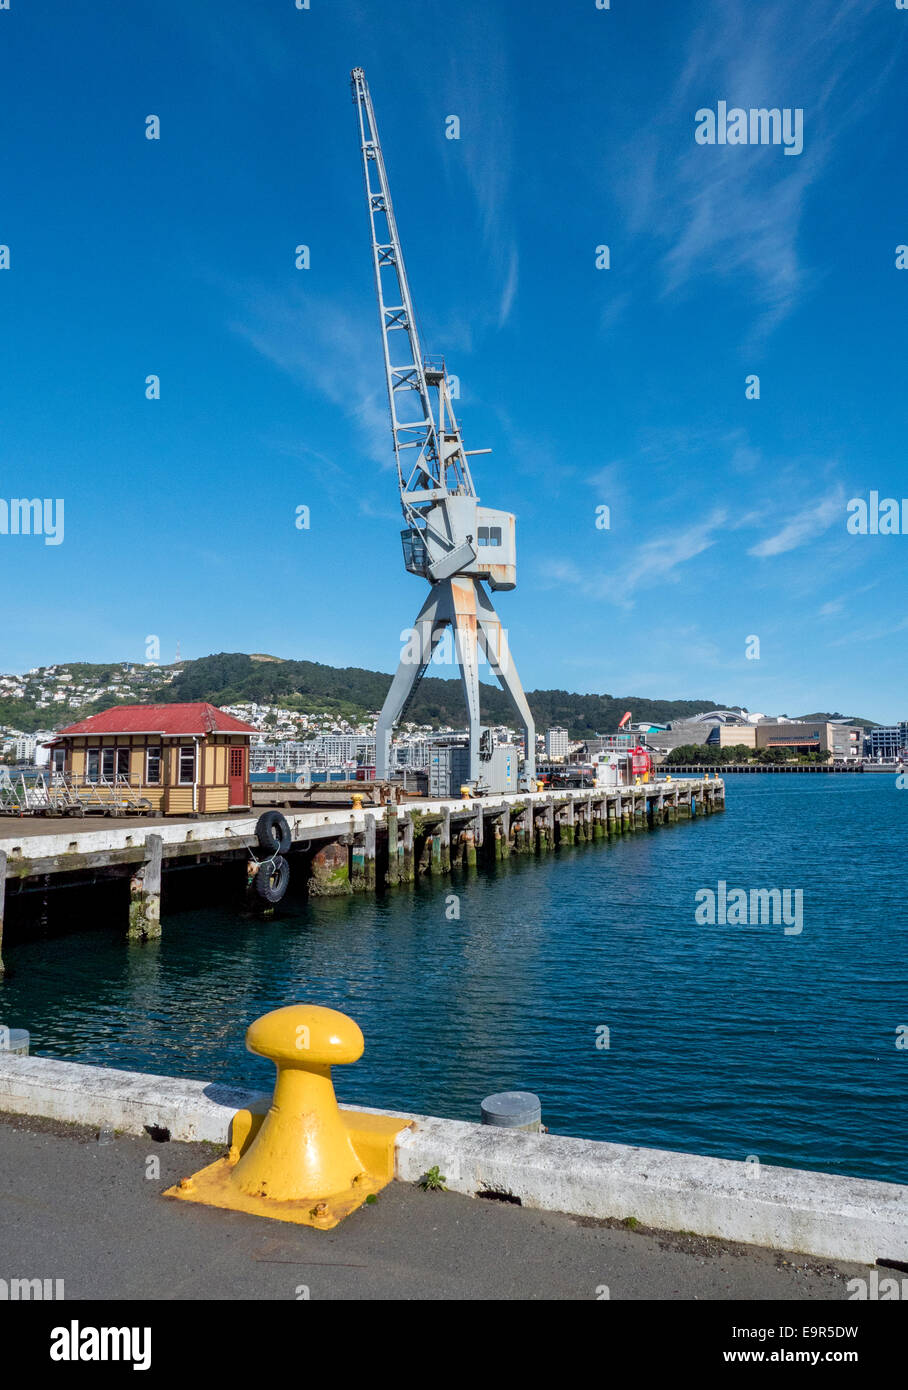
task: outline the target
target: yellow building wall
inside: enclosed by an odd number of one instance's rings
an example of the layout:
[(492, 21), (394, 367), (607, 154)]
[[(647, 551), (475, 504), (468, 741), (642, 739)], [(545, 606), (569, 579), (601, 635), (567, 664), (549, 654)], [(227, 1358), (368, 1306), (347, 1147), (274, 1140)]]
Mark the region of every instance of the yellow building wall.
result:
[[(129, 777), (130, 785), (151, 803), (152, 809), (167, 814), (185, 814), (193, 811), (193, 786), (179, 786), (179, 750), (182, 742), (151, 736), (138, 743), (128, 736), (76, 736), (67, 744), (66, 769), (77, 783), (84, 784), (87, 770), (87, 752), (89, 748), (96, 749), (130, 747)], [(247, 746), (243, 740), (222, 736), (198, 746), (199, 778), (197, 809), (204, 807), (207, 813), (220, 813), (229, 811), (229, 746)], [(148, 746), (161, 747), (161, 784), (146, 785), (144, 780), (146, 771), (146, 751)], [(99, 787), (98, 792), (101, 797), (109, 793)], [(183, 743), (189, 746), (191, 740), (185, 739)]]

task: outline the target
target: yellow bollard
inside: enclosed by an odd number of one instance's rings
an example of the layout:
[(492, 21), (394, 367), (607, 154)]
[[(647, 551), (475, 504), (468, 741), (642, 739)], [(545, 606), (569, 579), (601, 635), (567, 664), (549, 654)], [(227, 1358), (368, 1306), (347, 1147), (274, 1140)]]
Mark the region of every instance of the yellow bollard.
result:
[(672, 779), (670, 773), (668, 773), (666, 777), (666, 781), (671, 784)]
[(469, 785), (465, 784), (460, 787), (461, 798), (465, 800), (470, 799), (471, 795), (471, 789)]
[(363, 794), (359, 793), (352, 793), (352, 802), (353, 810), (356, 811), (361, 810), (363, 806)]
[(248, 1050), (271, 1059), (278, 1069), (272, 1104), (264, 1118), (241, 1110), (233, 1119), (230, 1154), (166, 1191), (165, 1196), (330, 1230), (393, 1178), (395, 1138), (410, 1123), (402, 1118), (339, 1110), (331, 1077), (331, 1065), (356, 1062), (364, 1050), (364, 1038), (356, 1022), (340, 1012), (320, 1006), (294, 1005), (273, 1011), (252, 1024), (245, 1035)]

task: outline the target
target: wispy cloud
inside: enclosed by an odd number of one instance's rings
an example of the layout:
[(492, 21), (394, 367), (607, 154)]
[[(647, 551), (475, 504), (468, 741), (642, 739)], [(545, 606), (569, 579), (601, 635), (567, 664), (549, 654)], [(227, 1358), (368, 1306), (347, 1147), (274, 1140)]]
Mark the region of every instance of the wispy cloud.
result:
[(620, 567), (609, 571), (594, 571), (582, 570), (572, 562), (556, 559), (545, 562), (540, 566), (539, 573), (546, 587), (568, 585), (591, 597), (623, 607), (631, 607), (636, 590), (663, 583), (673, 583), (680, 580), (682, 567), (714, 545), (727, 520), (725, 509), (716, 509), (704, 520), (683, 528), (665, 532), (633, 548)]
[(383, 468), (393, 467), (393, 453), (385, 389), (381, 369), (381, 361), (371, 322), (365, 315), (347, 312), (335, 302), (299, 290), (277, 294), (254, 286), (242, 290), (243, 310), (232, 322), (231, 328), (267, 359), (341, 409), (355, 425), (365, 454)]
[(838, 520), (844, 523), (845, 491), (840, 485), (828, 497), (801, 510), (787, 520), (784, 525), (770, 536), (751, 547), (748, 553), (753, 556), (764, 558), (788, 552), (809, 541), (814, 541), (825, 532)]
[[(756, 334), (762, 338), (788, 314), (815, 279), (798, 246), (809, 191), (826, 172), (841, 133), (865, 111), (896, 66), (905, 35), (883, 34), (862, 0), (800, 0), (796, 7), (778, 0), (743, 7), (714, 0), (691, 33), (679, 79), (654, 118), (638, 135), (638, 159), (619, 184), (631, 231), (639, 235), (655, 227), (667, 247), (663, 287), (666, 294), (679, 293), (697, 276), (742, 277), (750, 299), (760, 307)], [(695, 110), (715, 106), (720, 99), (746, 108), (789, 105), (804, 108), (805, 142), (803, 154), (785, 159), (778, 147), (699, 147), (693, 140)], [(678, 131), (690, 134), (678, 157)]]

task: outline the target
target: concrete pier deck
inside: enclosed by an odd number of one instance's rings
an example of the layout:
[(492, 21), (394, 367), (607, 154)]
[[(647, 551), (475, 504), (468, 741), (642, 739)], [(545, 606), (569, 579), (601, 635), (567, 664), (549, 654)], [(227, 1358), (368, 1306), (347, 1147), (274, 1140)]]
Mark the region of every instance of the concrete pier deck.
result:
[(373, 1206), (365, 1206), (330, 1233), (162, 1198), (165, 1188), (213, 1159), (217, 1152), (210, 1144), (156, 1143), (146, 1136), (117, 1135), (99, 1144), (96, 1131), (23, 1116), (0, 1115), (0, 1212), (5, 1270), (34, 1278), (63, 1279), (65, 1299), (446, 1300), (848, 1300), (848, 1279), (868, 1277), (867, 1266), (574, 1217), (392, 1183)]

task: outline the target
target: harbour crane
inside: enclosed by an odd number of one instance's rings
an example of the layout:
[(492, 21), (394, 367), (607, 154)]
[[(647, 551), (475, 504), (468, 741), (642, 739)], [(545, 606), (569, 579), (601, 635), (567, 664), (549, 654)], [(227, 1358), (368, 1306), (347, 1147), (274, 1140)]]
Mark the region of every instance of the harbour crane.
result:
[(479, 505), (468, 457), (491, 450), (466, 450), (452, 405), (452, 392), (444, 359), (423, 356), (373, 106), (363, 68), (355, 68), (351, 74), (354, 103), (357, 109), (393, 441), (404, 524), (401, 536), (406, 570), (428, 580), (431, 588), (418, 614), (379, 717), (376, 733), (376, 778), (389, 777), (392, 731), (406, 712), (439, 642), (450, 627), (467, 707), (469, 732), (469, 781), (479, 786), (482, 754), (490, 752), (480, 720), (479, 655), (480, 648), (519, 718), (525, 738), (524, 784), (535, 783), (535, 724), (508, 647), (508, 638), (483, 583), (495, 591), (516, 587), (515, 515)]

